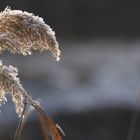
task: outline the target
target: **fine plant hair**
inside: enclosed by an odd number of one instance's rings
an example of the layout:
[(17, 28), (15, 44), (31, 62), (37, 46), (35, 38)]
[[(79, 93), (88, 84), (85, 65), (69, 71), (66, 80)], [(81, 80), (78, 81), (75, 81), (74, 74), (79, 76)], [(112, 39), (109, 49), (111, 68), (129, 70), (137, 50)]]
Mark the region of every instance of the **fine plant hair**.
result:
[[(8, 6), (4, 11), (0, 13), (0, 52), (1, 54), (5, 52), (5, 51), (9, 51), (14, 54), (31, 55), (34, 50), (42, 52), (42, 51), (49, 50), (53, 55), (56, 59), (58, 62), (60, 58), (60, 52), (59, 48), (58, 43), (56, 40), (55, 34), (50, 27), (45, 23), (43, 19), (31, 13), (20, 11), (22, 10), (11, 10)], [(44, 127), (52, 139), (56, 140), (60, 140), (62, 139), (59, 133), (58, 129), (60, 129), (45, 112), (36, 101), (35, 102), (32, 98), (23, 87), (18, 76), (18, 69), (12, 66), (7, 66), (3, 64), (1, 60), (0, 61), (0, 106), (6, 102), (7, 102), (6, 95), (6, 94), (10, 94), (13, 102), (14, 102), (16, 110), (16, 112), (20, 118), (19, 124), (16, 132), (14, 140), (17, 140), (19, 136), (26, 107), (26, 103), (32, 106), (36, 109), (39, 114), (41, 121), (44, 125)]]

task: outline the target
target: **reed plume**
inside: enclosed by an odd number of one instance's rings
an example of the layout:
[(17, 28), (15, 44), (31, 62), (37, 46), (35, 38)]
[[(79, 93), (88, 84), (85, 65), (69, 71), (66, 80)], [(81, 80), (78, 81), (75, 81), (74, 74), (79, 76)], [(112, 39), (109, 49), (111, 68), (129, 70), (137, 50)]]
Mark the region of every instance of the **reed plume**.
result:
[(50, 27), (51, 26), (46, 25), (42, 18), (39, 17), (34, 15), (34, 14), (26, 12), (22, 12), (21, 10), (11, 10), (10, 8), (6, 8), (3, 12), (0, 13), (0, 52), (2, 52), (6, 50), (8, 50), (13, 53), (16, 53), (26, 55), (31, 55), (32, 51), (34, 50), (38, 50), (42, 52), (42, 51), (47, 50), (51, 51), (54, 56), (55, 56), (56, 60), (59, 60), (60, 52), (58, 45), (58, 43), (56, 40), (55, 34)]
[[(57, 40), (56, 39), (54, 31), (43, 21), (43, 19), (31, 13), (20, 11), (22, 10), (11, 10), (8, 6), (4, 11), (0, 13), (0, 51), (1, 55), (4, 51), (9, 51), (15, 54), (30, 55), (31, 55), (34, 50), (40, 51), (41, 52), (47, 50), (48, 50), (53, 54), (57, 61), (59, 61), (60, 57), (60, 52)], [(24, 115), (25, 108), (27, 103), (33, 106), (43, 118), (46, 126), (48, 129), (52, 137), (56, 140), (61, 140), (61, 137), (58, 132), (57, 127), (55, 124), (47, 114), (45, 114), (44, 110), (32, 99), (30, 95), (28, 95), (26, 91), (23, 87), (18, 76), (18, 69), (12, 66), (7, 66), (2, 63), (2, 61), (0, 61), (0, 106), (7, 101), (6, 98), (6, 94), (10, 94), (14, 103), (15, 103), (16, 112), (20, 118), (20, 122), (14, 140), (17, 140), (19, 135), (19, 131), (22, 124), (22, 120)]]
[(24, 102), (26, 102), (30, 100), (32, 100), (30, 96), (27, 93), (21, 84), (19, 78), (17, 77), (18, 73), (18, 72), (17, 68), (16, 68), (12, 66), (6, 66), (1, 63), (3, 62), (0, 62), (0, 106), (3, 102), (4, 103), (7, 101), (5, 95), (9, 93), (11, 94), (13, 102), (15, 103), (16, 111), (19, 116), (20, 117), (23, 111), (24, 106)]

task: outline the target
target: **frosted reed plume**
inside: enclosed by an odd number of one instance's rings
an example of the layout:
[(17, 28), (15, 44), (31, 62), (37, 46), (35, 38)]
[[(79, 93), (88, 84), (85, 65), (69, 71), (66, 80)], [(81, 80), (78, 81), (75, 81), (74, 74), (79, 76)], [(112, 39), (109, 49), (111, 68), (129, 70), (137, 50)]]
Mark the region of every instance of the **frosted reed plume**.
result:
[(7, 101), (5, 95), (8, 93), (10, 93), (12, 97), (13, 102), (15, 103), (16, 111), (19, 116), (21, 116), (21, 115), (23, 111), (24, 106), (24, 102), (31, 100), (32, 100), (31, 98), (24, 89), (20, 83), (18, 76), (17, 78), (18, 72), (17, 68), (13, 67), (14, 66), (9, 66), (9, 67), (2, 64), (1, 60), (0, 62), (0, 106), (3, 102), (4, 103)]
[[(56, 40), (55, 34), (52, 30), (43, 20), (43, 19), (31, 13), (25, 12), (20, 11), (22, 10), (11, 10), (10, 8), (6, 8), (3, 12), (0, 13), (0, 51), (1, 55), (4, 51), (9, 51), (15, 54), (31, 55), (33, 50), (36, 50), (41, 52), (47, 50), (48, 50), (53, 54), (57, 61), (60, 59), (60, 52), (58, 44)], [(17, 140), (19, 136), (23, 118), (25, 109), (26, 108), (26, 104), (29, 104), (33, 106), (38, 112), (42, 118), (42, 119), (45, 123), (44, 122), (45, 127), (49, 130), (50, 135), (56, 140), (61, 140), (61, 137), (54, 122), (51, 119), (37, 103), (28, 95), (26, 91), (21, 84), (19, 78), (17, 77), (18, 75), (18, 69), (12, 66), (5, 66), (0, 60), (0, 106), (7, 101), (6, 98), (6, 94), (10, 94), (14, 103), (15, 103), (16, 112), (20, 118), (19, 124), (16, 132), (14, 140)]]
[[(50, 27), (46, 24), (45, 23), (42, 18), (39, 17), (27, 12), (23, 12), (20, 10), (11, 10), (10, 8), (6, 8), (3, 12), (0, 13), (0, 53), (2, 53), (6, 50), (8, 50), (13, 53), (16, 53), (26, 55), (31, 55), (33, 49), (34, 50), (40, 50), (38, 51), (50, 50), (52, 53), (56, 58), (56, 60), (59, 60), (60, 51), (58, 47), (58, 44), (55, 37), (55, 34)], [(17, 69), (11, 66), (6, 66), (1, 63), (3, 62), (0, 62), (0, 105), (6, 101), (6, 99), (5, 94), (10, 93), (15, 104), (16, 108), (16, 111), (20, 117), (21, 115), (23, 110), (24, 102), (27, 101), (31, 100), (31, 98), (24, 89), (20, 83), (19, 78), (17, 78), (18, 73)]]
[(3, 52), (4, 50), (8, 50), (12, 52), (12, 53), (16, 53), (26, 55), (30, 55), (32, 52), (32, 50), (38, 50), (42, 52), (42, 51), (46, 50), (50, 50), (52, 53), (56, 58), (56, 60), (59, 60), (60, 51), (56, 40), (54, 31), (46, 24), (45, 23), (42, 18), (39, 17), (34, 15), (34, 14), (26, 12), (22, 12), (21, 10), (11, 10), (10, 8), (6, 8), (3, 12), (0, 13), (0, 52)]

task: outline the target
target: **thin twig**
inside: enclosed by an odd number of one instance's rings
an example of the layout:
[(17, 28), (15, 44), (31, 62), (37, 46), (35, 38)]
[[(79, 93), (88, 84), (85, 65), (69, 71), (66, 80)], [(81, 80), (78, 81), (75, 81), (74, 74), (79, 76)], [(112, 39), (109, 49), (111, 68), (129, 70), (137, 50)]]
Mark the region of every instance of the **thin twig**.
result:
[(24, 115), (26, 107), (26, 102), (24, 105), (24, 108), (21, 116), (18, 124), (18, 127), (17, 127), (15, 135), (14, 140), (18, 140), (18, 139), (20, 135), (21, 130), (24, 117)]

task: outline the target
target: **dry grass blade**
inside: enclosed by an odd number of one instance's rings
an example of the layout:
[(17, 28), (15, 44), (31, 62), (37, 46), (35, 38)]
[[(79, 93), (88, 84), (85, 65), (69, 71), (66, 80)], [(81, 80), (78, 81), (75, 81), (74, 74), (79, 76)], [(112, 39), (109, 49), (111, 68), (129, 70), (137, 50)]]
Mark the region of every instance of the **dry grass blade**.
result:
[(41, 107), (36, 104), (37, 103), (32, 102), (31, 105), (39, 112), (40, 118), (41, 118), (43, 122), (43, 126), (45, 127), (47, 131), (49, 130), (51, 137), (55, 140), (62, 140), (62, 137), (61, 137), (55, 124), (52, 120), (44, 111)]
[(39, 119), (43, 133), (44, 139), (46, 140), (50, 140), (48, 133), (46, 133), (47, 131), (45, 126), (44, 125), (44, 119), (42, 119), (41, 115), (39, 115)]

